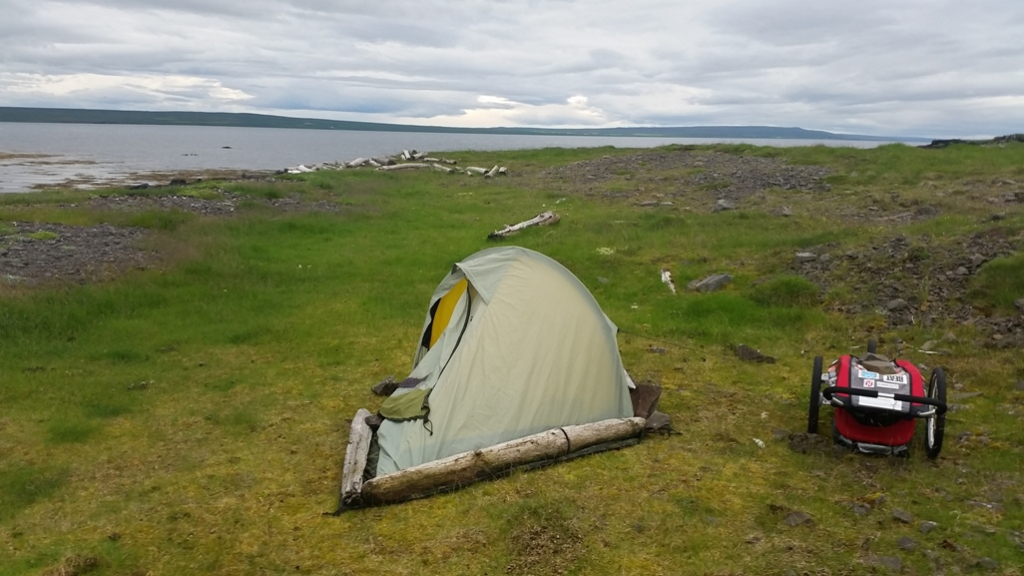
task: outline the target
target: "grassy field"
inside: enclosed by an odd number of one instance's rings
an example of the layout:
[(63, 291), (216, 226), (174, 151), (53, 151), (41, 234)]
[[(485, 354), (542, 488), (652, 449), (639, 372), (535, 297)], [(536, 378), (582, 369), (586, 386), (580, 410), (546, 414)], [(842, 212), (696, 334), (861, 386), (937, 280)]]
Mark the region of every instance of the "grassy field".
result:
[[(231, 217), (208, 217), (184, 211), (125, 212), (88, 208), (88, 194), (56, 191), (0, 198), (0, 247), (17, 233), (16, 221), (143, 226), (149, 230), (144, 246), (160, 256), (159, 265), (99, 283), (34, 286), (0, 283), (0, 576), (28, 574), (771, 574), (972, 573), (1019, 574), (1024, 545), (1024, 361), (1020, 346), (996, 347), (981, 327), (952, 318), (893, 327), (868, 289), (839, 281), (824, 289), (793, 271), (795, 252), (861, 253), (901, 235), (922, 247), (922, 259), (941, 248), (952, 254), (973, 234), (997, 234), (1017, 246), (1024, 237), (1024, 204), (1003, 199), (1024, 188), (1024, 146), (958, 146), (936, 151), (893, 145), (875, 149), (714, 147), (663, 149), (664, 155), (724, 155), (831, 169), (821, 191), (768, 187), (739, 201), (737, 210), (711, 213), (716, 185), (688, 185), (689, 173), (646, 163), (589, 180), (574, 167), (629, 157), (636, 152), (609, 148), (452, 154), (463, 164), (508, 165), (511, 177), (488, 180), (437, 173), (319, 172), (267, 182), (210, 182), (143, 193), (218, 198), (221, 189), (251, 198)], [(619, 328), (622, 360), (635, 379), (662, 385), (661, 410), (671, 415), (677, 435), (647, 437), (641, 444), (410, 503), (323, 516), (334, 509), (349, 421), (357, 409), (381, 404), (368, 388), (386, 376), (407, 374), (430, 294), (455, 260), (491, 245), (487, 233), (552, 208), (563, 218), (557, 226), (529, 229), (504, 242), (541, 250), (577, 274)], [(903, 357), (946, 369), (959, 410), (949, 413), (945, 449), (930, 462), (920, 447), (904, 459), (868, 457), (835, 451), (828, 442), (787, 435), (805, 430), (812, 356), (861, 352), (870, 337), (888, 354), (903, 340)], [(986, 263), (970, 280), (967, 300), (984, 313), (1018, 316), (1012, 301), (1024, 296), (1024, 256), (1009, 254)], [(281, 212), (260, 201), (297, 195), (307, 202), (327, 202), (338, 210)], [(685, 283), (719, 271), (734, 276), (727, 288), (707, 295), (685, 291)], [(775, 364), (745, 364), (732, 351), (741, 342), (779, 359)], [(937, 215), (898, 222), (880, 216), (925, 205), (937, 207)], [(673, 296), (659, 278), (661, 268), (671, 269), (681, 292)], [(924, 342), (940, 340), (944, 355), (921, 353)], [(670, 206), (638, 207), (648, 197), (672, 201)], [(805, 512), (812, 520), (791, 527), (792, 512)], [(943, 282), (937, 271), (911, 282)], [(836, 311), (854, 303), (862, 309), (854, 315)], [(785, 205), (793, 216), (772, 214)]]

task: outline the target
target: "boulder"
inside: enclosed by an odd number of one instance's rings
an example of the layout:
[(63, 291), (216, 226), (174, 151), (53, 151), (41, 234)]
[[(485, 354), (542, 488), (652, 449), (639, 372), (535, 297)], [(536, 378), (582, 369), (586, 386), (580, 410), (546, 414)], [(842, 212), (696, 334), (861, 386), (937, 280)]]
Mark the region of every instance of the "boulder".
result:
[(712, 292), (720, 289), (732, 281), (732, 277), (728, 274), (721, 273), (714, 274), (703, 279), (690, 282), (686, 287), (690, 290), (700, 292)]

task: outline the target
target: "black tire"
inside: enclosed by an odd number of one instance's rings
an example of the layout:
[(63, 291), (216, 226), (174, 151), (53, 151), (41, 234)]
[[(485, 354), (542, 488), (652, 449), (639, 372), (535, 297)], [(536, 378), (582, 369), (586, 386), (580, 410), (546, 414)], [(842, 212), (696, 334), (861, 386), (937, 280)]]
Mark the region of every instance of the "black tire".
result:
[(823, 360), (821, 356), (816, 356), (814, 359), (809, 402), (807, 432), (815, 435), (818, 431), (818, 422), (821, 403), (821, 382), (822, 376)]
[[(925, 442), (926, 452), (929, 459), (936, 459), (941, 450), (944, 437), (945, 414), (937, 412), (926, 419)], [(946, 380), (944, 372), (940, 366), (933, 370), (929, 380), (927, 396), (945, 404), (947, 395)]]
[(877, 344), (875, 340), (874, 339), (870, 339), (867, 343), (867, 353), (872, 354), (876, 353), (877, 351)]

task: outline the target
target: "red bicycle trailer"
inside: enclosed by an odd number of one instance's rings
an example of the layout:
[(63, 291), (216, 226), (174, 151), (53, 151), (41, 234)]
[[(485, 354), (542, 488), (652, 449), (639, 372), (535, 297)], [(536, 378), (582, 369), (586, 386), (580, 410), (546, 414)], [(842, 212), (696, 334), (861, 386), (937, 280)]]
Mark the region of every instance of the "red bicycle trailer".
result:
[(946, 406), (946, 382), (943, 370), (937, 367), (931, 372), (926, 389), (920, 370), (910, 361), (902, 359), (891, 360), (877, 353), (875, 341), (868, 341), (868, 354), (861, 358), (851, 355), (840, 356), (824, 372), (822, 356), (815, 357), (812, 375), (807, 432), (817, 434), (820, 406), (829, 404), (835, 408), (832, 431), (834, 441), (862, 453), (892, 455), (906, 455), (915, 431), (915, 419), (925, 419), (925, 447), (928, 458), (936, 458), (941, 450), (944, 434)]

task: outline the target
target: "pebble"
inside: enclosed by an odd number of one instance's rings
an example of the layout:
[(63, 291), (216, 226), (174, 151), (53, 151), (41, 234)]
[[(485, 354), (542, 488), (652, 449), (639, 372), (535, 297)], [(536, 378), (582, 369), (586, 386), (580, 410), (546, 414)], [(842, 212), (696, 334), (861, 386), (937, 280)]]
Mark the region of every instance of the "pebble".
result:
[(909, 524), (913, 523), (914, 518), (912, 514), (906, 511), (897, 508), (892, 510), (892, 517), (896, 520), (903, 523)]
[(915, 550), (918, 546), (918, 542), (912, 538), (905, 536), (901, 536), (897, 542), (897, 546), (901, 549), (907, 551), (911, 551)]
[(919, 531), (923, 534), (928, 534), (937, 528), (938, 528), (938, 523), (931, 521), (922, 521), (919, 526)]
[(803, 525), (813, 526), (814, 522), (811, 516), (805, 512), (799, 511), (793, 511), (785, 518), (784, 522), (788, 525), (793, 527)]

